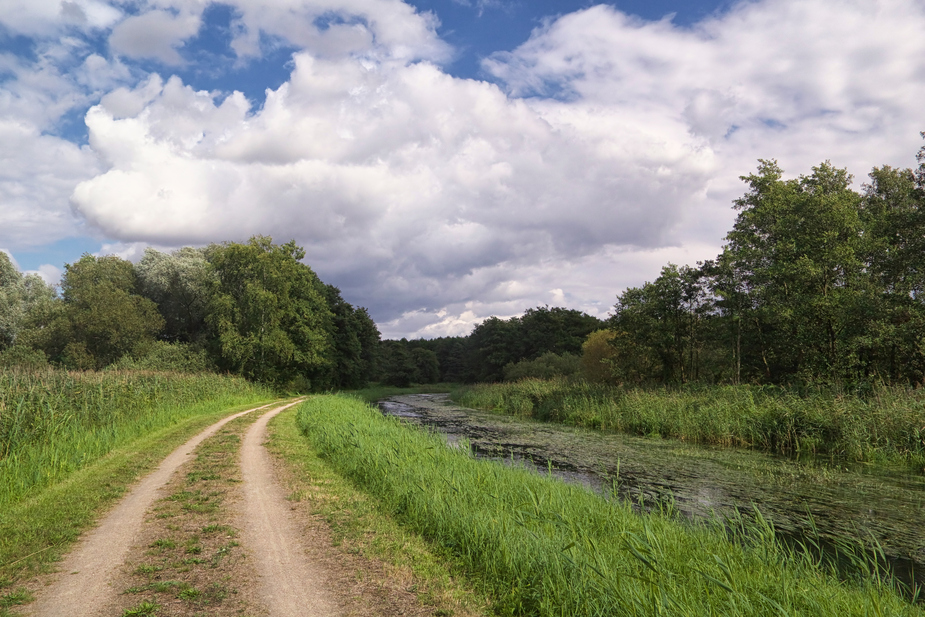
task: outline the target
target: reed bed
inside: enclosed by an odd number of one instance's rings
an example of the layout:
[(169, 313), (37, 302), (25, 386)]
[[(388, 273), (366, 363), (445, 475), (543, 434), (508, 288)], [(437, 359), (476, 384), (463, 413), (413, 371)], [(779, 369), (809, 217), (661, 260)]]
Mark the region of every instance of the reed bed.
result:
[(146, 433), (171, 425), (191, 416), (271, 397), (271, 392), (241, 379), (206, 373), (198, 374), (148, 372), (68, 372), (52, 370), (36, 373), (8, 370), (0, 372), (0, 508), (17, 502), (30, 493), (60, 481), (73, 472), (98, 459), (117, 446)]
[(565, 616), (808, 615), (924, 615), (920, 607), (902, 599), (891, 583), (874, 569), (849, 581), (839, 581), (825, 563), (812, 558), (812, 551), (795, 552), (777, 542), (771, 523), (741, 519), (730, 527), (685, 522), (669, 509), (640, 515), (629, 505), (521, 468), (476, 459), (465, 449), (449, 448), (441, 437), (412, 428), (350, 397), (326, 396), (309, 399), (298, 408), (297, 425), (320, 455), (363, 490), (377, 497), (399, 520), (453, 555), (462, 568), (491, 594), (497, 615)]
[(799, 393), (778, 388), (750, 386), (701, 386), (669, 389), (628, 389), (564, 380), (525, 380), (520, 382), (468, 386), (455, 391), (451, 397), (460, 405), (514, 415), (598, 429), (661, 437), (714, 445), (748, 447), (779, 452), (803, 452), (828, 455), (860, 461), (904, 461), (919, 467), (925, 464), (925, 391), (882, 387), (863, 397), (817, 390)]

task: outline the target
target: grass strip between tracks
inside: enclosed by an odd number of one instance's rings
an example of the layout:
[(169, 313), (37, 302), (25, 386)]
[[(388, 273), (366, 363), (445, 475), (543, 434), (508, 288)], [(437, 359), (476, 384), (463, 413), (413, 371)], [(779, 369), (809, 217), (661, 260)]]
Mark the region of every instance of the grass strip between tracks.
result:
[(328, 464), (370, 494), (408, 528), (453, 554), (475, 582), (490, 593), (498, 615), (775, 615), (892, 615), (924, 615), (923, 610), (900, 597), (887, 581), (875, 576), (840, 582), (828, 569), (779, 545), (769, 525), (754, 524), (735, 542), (719, 526), (693, 525), (671, 512), (639, 515), (628, 504), (604, 498), (585, 489), (502, 463), (475, 460), (466, 449), (448, 448), (441, 437), (418, 430), (346, 396), (313, 397), (298, 407), (297, 422), (312, 446)]
[(0, 512), (0, 615), (22, 594), (21, 590), (9, 591), (33, 575), (46, 571), (71, 547), (81, 533), (92, 525), (139, 477), (152, 470), (171, 452), (201, 430), (225, 416), (267, 402), (265, 392), (261, 401), (257, 392), (231, 397), (224, 397), (190, 406), (182, 418), (173, 418), (171, 423), (119, 446), (97, 460), (72, 473), (65, 479)]

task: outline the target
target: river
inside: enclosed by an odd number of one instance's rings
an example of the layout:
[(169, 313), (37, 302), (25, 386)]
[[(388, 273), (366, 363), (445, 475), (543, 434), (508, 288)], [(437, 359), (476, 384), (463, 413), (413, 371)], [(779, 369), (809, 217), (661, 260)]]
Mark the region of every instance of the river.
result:
[(688, 518), (726, 516), (737, 510), (750, 513), (756, 506), (786, 540), (816, 537), (828, 546), (840, 540), (876, 539), (898, 578), (907, 583), (925, 580), (925, 476), (872, 465), (846, 465), (831, 461), (798, 460), (750, 450), (705, 447), (672, 440), (644, 438), (533, 421), (455, 406), (444, 393), (395, 396), (379, 403), (381, 411), (443, 434), (452, 445), (465, 440), (478, 456), (521, 462), (572, 482), (650, 506), (670, 502)]

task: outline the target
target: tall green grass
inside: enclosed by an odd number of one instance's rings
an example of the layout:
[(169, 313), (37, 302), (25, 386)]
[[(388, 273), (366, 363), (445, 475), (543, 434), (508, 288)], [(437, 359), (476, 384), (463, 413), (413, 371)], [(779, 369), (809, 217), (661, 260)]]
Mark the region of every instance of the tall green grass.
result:
[(199, 374), (135, 372), (71, 373), (60, 371), (34, 373), (5, 370), (0, 373), (0, 509), (17, 502), (25, 496), (62, 480), (70, 474), (132, 439), (195, 415), (213, 412), (224, 408), (270, 398), (272, 393), (243, 379), (205, 373)]
[(488, 461), (477, 461), (466, 451), (447, 447), (441, 438), (404, 425), (351, 398), (328, 396), (311, 398), (300, 406), (296, 421), (312, 446), (340, 472), (380, 500), (404, 523), (454, 555), (463, 568), (492, 594), (496, 611), (502, 615), (570, 616), (631, 615), (771, 615), (779, 617), (790, 615), (924, 615), (920, 608), (903, 600), (885, 579), (876, 575), (842, 583), (808, 552), (797, 555), (776, 541), (770, 524), (748, 525), (736, 543), (721, 526), (692, 525), (669, 512), (636, 515), (631, 506), (523, 469)]
[(627, 389), (563, 380), (526, 380), (516, 383), (484, 384), (461, 388), (452, 394), (453, 400), (464, 406), (585, 427), (669, 438), (699, 443), (756, 448), (781, 452), (808, 452), (862, 460), (900, 460), (919, 465), (925, 464), (925, 391), (917, 390), (881, 388), (864, 397), (820, 391), (799, 394), (777, 388), (746, 386), (706, 386), (670, 389)]

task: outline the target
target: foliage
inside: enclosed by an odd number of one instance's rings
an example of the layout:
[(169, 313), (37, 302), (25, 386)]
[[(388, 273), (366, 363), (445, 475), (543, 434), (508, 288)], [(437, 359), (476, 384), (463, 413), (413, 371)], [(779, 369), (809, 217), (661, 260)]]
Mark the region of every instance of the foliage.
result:
[(0, 352), (0, 369), (14, 369), (32, 372), (39, 371), (50, 368), (45, 354), (41, 351), (20, 345), (15, 345)]
[(18, 336), (24, 327), (28, 316), (35, 306), (41, 303), (50, 301), (54, 296), (54, 290), (35, 274), (24, 276), (17, 270), (5, 252), (0, 251), (0, 351), (16, 344)]
[(613, 332), (612, 378), (616, 383), (643, 384), (701, 382), (846, 385), (863, 391), (877, 383), (916, 384), (925, 381), (925, 187), (925, 147), (919, 154), (919, 171), (875, 167), (862, 194), (851, 189), (851, 175), (826, 162), (812, 169), (812, 173), (787, 180), (776, 162), (761, 160), (757, 172), (743, 177), (749, 190), (734, 202), (738, 215), (721, 255), (696, 267), (667, 265), (656, 280), (620, 294), (608, 325)]
[(154, 302), (165, 321), (165, 325), (162, 335), (166, 340), (188, 342), (201, 341), (206, 333), (205, 323), (211, 286), (214, 282), (214, 274), (210, 267), (204, 250), (186, 246), (169, 254), (148, 247), (135, 269), (141, 294)]
[(613, 329), (619, 333), (628, 333), (629, 337), (617, 336), (611, 342), (619, 351), (620, 361), (615, 367), (621, 380), (639, 382), (654, 377), (662, 381), (688, 381), (698, 378), (700, 373), (700, 349), (702, 345), (702, 323), (704, 316), (710, 309), (701, 273), (686, 266), (681, 268), (669, 263), (654, 282), (626, 290), (618, 299), (611, 322)]
[[(550, 362), (542, 361), (535, 365), (528, 364), (549, 353), (562, 359), (580, 355), (585, 338), (604, 324), (596, 318), (576, 310), (548, 306), (528, 309), (522, 316), (505, 320), (497, 317), (490, 317), (474, 328), (468, 337), (443, 337), (430, 340), (415, 340), (402, 343), (410, 349), (425, 349), (435, 354), (439, 371), (434, 381), (460, 382), (495, 381), (506, 379), (506, 367), (525, 361), (524, 366), (548, 366)], [(575, 372), (571, 366), (563, 365), (552, 371), (557, 374), (570, 374)], [(422, 373), (418, 380), (432, 379)]]
[(330, 285), (324, 285), (324, 291), (328, 306), (332, 314), (331, 333), (333, 344), (333, 359), (327, 366), (323, 375), (316, 371), (318, 385), (326, 388), (355, 389), (366, 385), (376, 369), (380, 336), (377, 328), (365, 308), (355, 308), (344, 300), (339, 289)]
[(439, 363), (435, 352), (422, 348), (415, 348), (411, 350), (412, 360), (415, 366), (415, 382), (425, 384), (436, 383), (440, 378)]
[(533, 360), (522, 360), (516, 363), (510, 363), (504, 367), (504, 381), (517, 381), (530, 378), (539, 379), (550, 379), (558, 377), (569, 377), (577, 374), (580, 369), (580, 361), (579, 357), (569, 353), (558, 354), (548, 352)]
[(155, 341), (136, 354), (124, 356), (106, 369), (119, 371), (132, 370), (191, 373), (208, 372), (215, 370), (215, 365), (204, 349), (197, 348), (188, 343), (160, 341)]
[(402, 339), (401, 341), (386, 340), (381, 342), (379, 350), (380, 363), (379, 372), (379, 379), (382, 384), (402, 388), (408, 388), (417, 378), (418, 370), (406, 341)]
[(124, 355), (153, 342), (164, 323), (153, 302), (134, 293), (136, 280), (132, 264), (115, 256), (97, 257), (85, 254), (78, 262), (66, 265), (61, 285), (62, 300), (42, 302), (33, 308), (22, 336), (24, 344), (43, 351), (49, 359), (68, 367), (82, 370), (102, 368)]
[(874, 568), (869, 577), (843, 584), (811, 557), (801, 557), (775, 541), (773, 527), (760, 518), (750, 524), (746, 519), (730, 520), (729, 531), (721, 526), (697, 526), (680, 519), (669, 509), (646, 515), (636, 515), (631, 504), (604, 498), (588, 490), (498, 462), (475, 460), (466, 449), (448, 448), (441, 437), (416, 430), (352, 399), (328, 396), (311, 398), (300, 406), (296, 420), (314, 449), (333, 467), (390, 509), (401, 522), (445, 549), (491, 593), (495, 612), (504, 615), (770, 615), (793, 614), (834, 615), (921, 615), (921, 608), (903, 601)]
[(254, 237), (247, 244), (227, 243), (210, 247), (208, 254), (215, 276), (207, 321), (213, 333), (213, 343), (220, 367), (258, 381), (284, 384), (298, 377), (304, 378), (324, 369), (331, 361), (331, 312), (325, 299), (323, 285), (311, 269), (300, 261), (305, 252), (293, 242), (276, 246), (268, 237)]
[(583, 344), (580, 362), (580, 368), (582, 377), (589, 382), (600, 383), (611, 381), (613, 374), (613, 361), (616, 355), (615, 348), (612, 344), (613, 339), (617, 336), (615, 332), (605, 329), (592, 332)]

